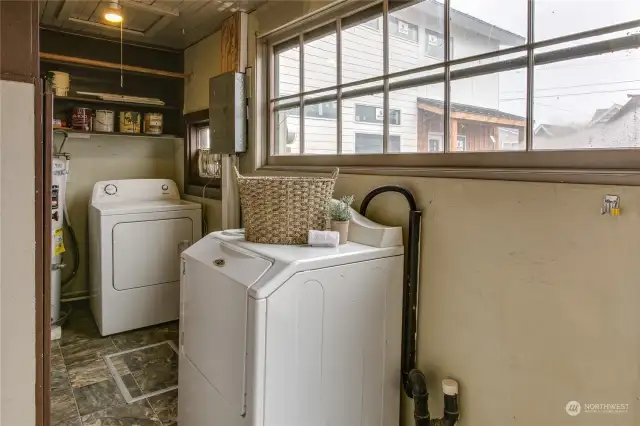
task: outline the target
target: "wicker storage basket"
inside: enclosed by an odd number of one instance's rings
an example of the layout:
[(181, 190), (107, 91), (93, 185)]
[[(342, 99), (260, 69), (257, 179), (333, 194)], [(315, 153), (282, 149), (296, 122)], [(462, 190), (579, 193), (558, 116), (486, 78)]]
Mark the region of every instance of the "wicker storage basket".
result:
[(265, 176), (247, 177), (240, 175), (236, 169), (246, 240), (251, 242), (273, 244), (307, 244), (308, 230), (322, 230), (326, 229), (328, 217), (328, 204), (331, 199), (338, 174), (337, 167), (331, 177), (283, 177)]

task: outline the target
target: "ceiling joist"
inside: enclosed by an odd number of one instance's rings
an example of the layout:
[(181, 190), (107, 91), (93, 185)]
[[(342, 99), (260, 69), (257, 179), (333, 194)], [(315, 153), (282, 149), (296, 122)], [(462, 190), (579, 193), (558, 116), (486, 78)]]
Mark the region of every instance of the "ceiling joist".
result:
[(130, 8), (133, 8), (157, 14), (162, 15), (168, 16), (179, 17), (180, 15), (179, 11), (176, 10), (158, 6), (150, 5), (144, 3), (140, 3), (132, 0), (119, 0), (120, 4)]
[[(120, 26), (108, 25), (96, 22), (70, 17), (68, 21), (107, 30), (111, 30), (120, 32)], [(140, 31), (123, 28), (121, 32), (125, 33), (140, 36), (145, 36), (145, 33)]]
[(77, 3), (71, 0), (65, 0), (62, 5), (56, 17), (57, 20), (60, 24), (69, 19)]

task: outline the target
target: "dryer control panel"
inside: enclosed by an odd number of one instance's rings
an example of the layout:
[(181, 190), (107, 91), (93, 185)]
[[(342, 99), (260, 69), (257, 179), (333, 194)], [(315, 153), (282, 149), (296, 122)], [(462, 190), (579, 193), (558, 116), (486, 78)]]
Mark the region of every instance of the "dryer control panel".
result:
[(133, 201), (164, 200), (180, 200), (180, 195), (176, 183), (168, 179), (131, 179), (129, 180), (117, 180), (97, 182), (94, 186), (92, 197), (92, 202), (110, 202)]

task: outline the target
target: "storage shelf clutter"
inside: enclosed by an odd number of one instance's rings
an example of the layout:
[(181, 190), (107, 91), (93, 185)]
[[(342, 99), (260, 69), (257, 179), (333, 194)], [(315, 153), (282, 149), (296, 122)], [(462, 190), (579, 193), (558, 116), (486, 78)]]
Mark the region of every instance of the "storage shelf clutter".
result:
[(100, 104), (105, 106), (126, 106), (142, 108), (152, 110), (178, 110), (179, 108), (175, 106), (165, 105), (159, 105), (140, 103), (120, 101), (113, 101), (100, 99), (96, 98), (75, 96), (60, 96), (55, 98), (57, 102), (67, 102), (76, 104), (81, 103)]
[(40, 56), (41, 62), (40, 75), (51, 83), (54, 94), (53, 116), (54, 120), (53, 126), (77, 137), (89, 137), (93, 135), (110, 135), (122, 137), (137, 136), (160, 138), (181, 138), (184, 131), (182, 116), (184, 90), (183, 59), (181, 52), (158, 52), (136, 46), (124, 45), (124, 68), (121, 73), (119, 61), (121, 52), (119, 44), (52, 31), (42, 30)]
[(123, 137), (144, 138), (167, 139), (179, 139), (180, 136), (169, 134), (162, 134), (158, 135), (141, 133), (106, 132), (92, 131), (84, 131), (76, 130), (68, 128), (57, 128), (53, 131), (65, 132), (72, 138), (81, 138), (88, 139), (94, 136), (112, 136)]

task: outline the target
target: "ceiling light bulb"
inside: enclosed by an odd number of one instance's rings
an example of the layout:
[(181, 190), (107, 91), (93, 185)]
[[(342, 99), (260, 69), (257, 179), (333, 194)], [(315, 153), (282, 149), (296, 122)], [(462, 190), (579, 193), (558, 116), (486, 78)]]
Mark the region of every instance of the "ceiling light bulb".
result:
[(123, 21), (123, 18), (119, 4), (116, 2), (112, 2), (109, 9), (106, 10), (104, 16), (107, 21), (114, 23), (119, 23)]

